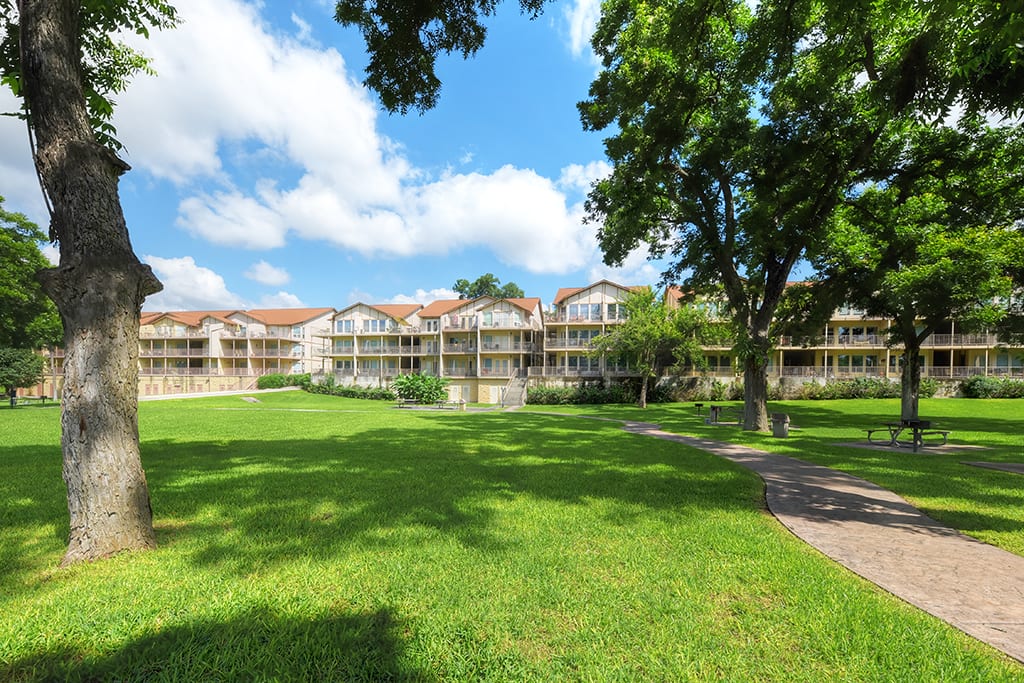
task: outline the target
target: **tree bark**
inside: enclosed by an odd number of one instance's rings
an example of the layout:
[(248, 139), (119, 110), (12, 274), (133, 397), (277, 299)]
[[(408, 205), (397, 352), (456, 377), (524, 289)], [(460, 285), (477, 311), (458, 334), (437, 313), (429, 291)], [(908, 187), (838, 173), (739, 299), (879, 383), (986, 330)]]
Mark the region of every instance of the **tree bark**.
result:
[(904, 352), (904, 362), (901, 374), (901, 420), (916, 420), (919, 416), (919, 394), (921, 375), (920, 350), (919, 346), (906, 346)]
[(744, 360), (744, 411), (743, 430), (768, 431), (769, 427), (767, 407), (768, 389), (766, 365), (754, 356), (750, 356)]
[(80, 73), (81, 57), (78, 39), (80, 3), (73, 0), (23, 0), (19, 3), (24, 91), (36, 144), (36, 165), (52, 207), (50, 234), (60, 245), (60, 265), (39, 275), (44, 287), (55, 303), (64, 325), (65, 366), (62, 413), (63, 476), (67, 486), (70, 521), (69, 545), (62, 564), (101, 558), (125, 550), (156, 546), (147, 484), (141, 464), (137, 418), (138, 342), (140, 311), (146, 296), (162, 288), (149, 267), (142, 264), (133, 252), (118, 195), (118, 179), (129, 167), (96, 140), (89, 121)]
[(638, 403), (640, 408), (647, 408), (647, 397), (649, 377), (645, 374), (642, 379), (639, 395), (639, 399)]

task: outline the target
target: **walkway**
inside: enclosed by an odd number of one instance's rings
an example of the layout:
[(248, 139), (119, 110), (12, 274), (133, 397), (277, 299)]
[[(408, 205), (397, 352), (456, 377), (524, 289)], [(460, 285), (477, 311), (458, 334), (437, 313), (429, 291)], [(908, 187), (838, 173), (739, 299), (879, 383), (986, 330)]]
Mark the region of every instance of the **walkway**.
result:
[(908, 602), (1024, 663), (1024, 558), (966, 536), (929, 518), (896, 494), (848, 474), (789, 457), (720, 442), (669, 433), (650, 423), (627, 422), (624, 428), (630, 432), (675, 441), (719, 455), (756, 472), (765, 482), (768, 509), (795, 535), (854, 572)]

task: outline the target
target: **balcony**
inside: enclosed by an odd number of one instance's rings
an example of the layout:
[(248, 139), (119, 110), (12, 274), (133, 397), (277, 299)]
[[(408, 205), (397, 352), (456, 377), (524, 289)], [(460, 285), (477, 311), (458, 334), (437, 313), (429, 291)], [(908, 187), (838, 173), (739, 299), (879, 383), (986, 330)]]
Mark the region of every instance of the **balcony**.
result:
[(140, 357), (209, 357), (210, 353), (209, 348), (175, 348), (149, 349), (143, 348), (139, 350)]
[(585, 369), (571, 368), (564, 366), (531, 366), (528, 370), (528, 377), (568, 377), (591, 378), (599, 378), (603, 375), (600, 369)]
[(454, 344), (443, 344), (443, 353), (477, 353), (477, 347), (475, 343), (458, 343)]
[(165, 328), (152, 331), (140, 330), (140, 339), (155, 339), (178, 338), (205, 338), (209, 337), (209, 331), (204, 329), (171, 329)]
[(477, 376), (476, 370), (463, 367), (449, 367), (444, 369), (443, 375), (444, 377), (459, 378), (468, 378)]
[(535, 344), (527, 342), (519, 342), (497, 341), (499, 342), (482, 343), (481, 348), (481, 353), (517, 353), (534, 352), (537, 348)]
[(550, 337), (545, 340), (544, 344), (545, 350), (580, 349), (591, 349), (591, 339), (578, 339), (562, 337)]

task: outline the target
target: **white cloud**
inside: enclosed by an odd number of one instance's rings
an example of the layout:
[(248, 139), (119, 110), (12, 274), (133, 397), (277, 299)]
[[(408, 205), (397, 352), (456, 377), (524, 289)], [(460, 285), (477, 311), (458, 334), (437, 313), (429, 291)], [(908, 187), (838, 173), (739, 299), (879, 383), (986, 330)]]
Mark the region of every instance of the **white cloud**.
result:
[(584, 194), (588, 194), (594, 182), (607, 177), (611, 174), (613, 169), (610, 164), (603, 160), (591, 162), (585, 165), (575, 164), (563, 168), (557, 186), (567, 190), (575, 190)]
[[(25, 122), (11, 117), (3, 117), (0, 121), (0, 194), (6, 199), (4, 208), (9, 211), (23, 213), (46, 231), (48, 225), (48, 216), (40, 187), (34, 170)], [(0, 113), (12, 113), (18, 111), (20, 104), (8, 87), (2, 86), (0, 90)]]
[(52, 244), (47, 243), (40, 247), (41, 252), (53, 266), (59, 266), (60, 257), (59, 248)]
[(280, 286), (290, 281), (290, 275), (286, 270), (273, 266), (264, 260), (260, 260), (252, 265), (244, 274), (247, 278), (268, 286)]
[(569, 27), (569, 49), (575, 57), (584, 59), (597, 65), (599, 61), (590, 46), (590, 41), (601, 15), (601, 0), (573, 0), (569, 6), (564, 11)]
[[(431, 182), (403, 156), (400, 147), (377, 131), (377, 105), (347, 72), (343, 58), (334, 49), (318, 49), (293, 38), (269, 33), (254, 7), (230, 0), (216, 3), (186, 0), (175, 4), (184, 22), (178, 29), (154, 34), (142, 48), (151, 55), (159, 77), (138, 79), (119, 102), (117, 125), (137, 167), (180, 183), (211, 179), (222, 182), (224, 189), (192, 194), (180, 202), (177, 224), (191, 234), (215, 244), (252, 249), (278, 248), (293, 238), (324, 242), (367, 256), (443, 255), (481, 246), (491, 250), (503, 263), (537, 272), (569, 272), (591, 263), (597, 250), (591, 227), (582, 225), (582, 208), (566, 197), (583, 189), (605, 168), (601, 162), (568, 167), (557, 183), (530, 170), (506, 166), (490, 173), (447, 174)], [(299, 173), (295, 182), (259, 180), (250, 192), (232, 182), (220, 148), (227, 143), (245, 148), (245, 156), (232, 157), (233, 164), (266, 157), (283, 160)]]
[(445, 288), (436, 288), (431, 290), (417, 289), (413, 295), (399, 294), (395, 296), (385, 303), (402, 304), (427, 304), (434, 301), (449, 299), (459, 299), (459, 294), (453, 290)]
[(168, 258), (146, 255), (141, 259), (151, 267), (164, 286), (162, 291), (147, 298), (145, 305), (145, 310), (156, 311), (228, 309), (233, 308), (246, 308), (246, 303), (242, 298), (228, 290), (224, 280), (220, 275), (207, 268), (197, 265), (192, 257)]
[(621, 266), (613, 267), (600, 263), (591, 267), (588, 272), (590, 281), (594, 282), (604, 279), (624, 285), (632, 285), (653, 284), (659, 281), (665, 265), (661, 262), (652, 262), (647, 259), (648, 252), (646, 247), (641, 247), (630, 253), (624, 260)]
[(301, 308), (306, 306), (301, 299), (295, 295), (284, 291), (280, 291), (275, 294), (261, 297), (258, 308)]

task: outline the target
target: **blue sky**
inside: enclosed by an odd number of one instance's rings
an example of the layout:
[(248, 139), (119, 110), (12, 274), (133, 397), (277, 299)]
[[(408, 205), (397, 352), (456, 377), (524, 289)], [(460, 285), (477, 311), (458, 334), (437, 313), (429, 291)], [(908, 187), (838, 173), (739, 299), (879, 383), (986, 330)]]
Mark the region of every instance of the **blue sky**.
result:
[[(251, 3), (238, 0), (177, 0), (182, 26), (155, 35), (140, 47), (152, 58), (157, 77), (139, 76), (119, 98), (114, 122), (133, 170), (122, 179), (121, 196), (135, 250), (163, 280), (166, 290), (147, 301), (146, 310), (319, 306), (420, 301), (450, 297), (453, 281), (490, 272), (550, 304), (558, 287), (581, 286), (605, 277), (624, 284), (655, 284), (660, 271), (637, 252), (618, 270), (603, 266), (592, 225), (582, 224), (582, 202), (591, 181), (607, 172), (600, 135), (582, 131), (575, 103), (584, 98), (598, 67), (587, 45), (597, 8), (595, 0), (553, 2), (537, 21), (521, 15), (515, 2), (502, 5), (490, 26), (488, 43), (474, 59), (443, 58), (438, 69), (444, 84), (439, 107), (422, 115), (390, 116), (361, 84), (366, 59), (359, 34), (332, 21), (333, 5), (325, 0)], [(42, 226), (47, 224), (21, 121), (0, 118), (0, 189), (8, 210), (22, 211)], [(3, 92), (0, 109), (13, 110), (13, 97)]]

